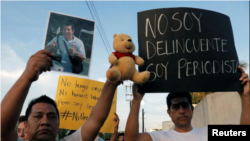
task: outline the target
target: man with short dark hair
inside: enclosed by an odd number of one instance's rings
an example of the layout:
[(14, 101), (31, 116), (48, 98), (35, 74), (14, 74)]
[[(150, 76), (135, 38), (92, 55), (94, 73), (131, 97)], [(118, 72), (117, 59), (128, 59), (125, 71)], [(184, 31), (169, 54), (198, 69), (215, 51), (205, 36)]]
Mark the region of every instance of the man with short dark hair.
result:
[[(138, 86), (134, 84), (133, 87), (133, 97), (132, 106), (127, 123), (125, 131), (125, 139), (129, 141), (207, 141), (208, 138), (207, 133), (207, 127), (201, 128), (200, 129), (192, 127), (191, 120), (193, 115), (193, 111), (192, 100), (190, 93), (185, 92), (181, 93), (170, 93), (167, 97), (167, 102), (168, 108), (167, 112), (171, 118), (175, 126), (173, 129), (166, 131), (158, 131), (146, 133), (139, 133), (139, 124), (138, 120), (139, 116), (140, 103), (145, 93), (138, 93)], [(238, 68), (241, 73), (240, 82), (244, 85), (244, 89), (243, 93), (240, 93), (241, 102), (242, 102), (241, 124), (249, 124), (249, 85), (248, 74), (245, 73), (243, 69), (239, 66)]]
[[(33, 82), (37, 80), (40, 74), (47, 71), (50, 71), (50, 67), (53, 65), (51, 59), (52, 55), (49, 51), (41, 50), (36, 53), (30, 57), (25, 70), (20, 77), (7, 93), (3, 99), (1, 103), (1, 141), (20, 141), (15, 130), (15, 124), (18, 119), (21, 112), (22, 108), (30, 87)], [(55, 105), (54, 101), (46, 96), (41, 96), (31, 102), (28, 108), (26, 113), (27, 121), (26, 127), (27, 135), (29, 141), (56, 141), (56, 136), (59, 130), (59, 123), (60, 125), (58, 110)], [(100, 97), (92, 110), (88, 119), (77, 131), (70, 135), (60, 140), (61, 141), (93, 141), (99, 132), (100, 129), (103, 125), (108, 116), (109, 112), (111, 108), (113, 98), (117, 87), (120, 83), (112, 83), (107, 80), (103, 87)]]
[[(54, 135), (55, 137), (59, 131), (59, 113), (55, 101), (45, 95), (44, 95), (42, 96), (41, 96), (32, 100), (29, 104), (26, 110), (26, 114), (25, 117), (28, 122), (27, 130), (26, 130), (28, 135), (30, 136), (29, 139), (33, 139), (40, 140), (40, 139), (45, 140), (49, 140), (53, 139)], [(43, 118), (44, 114), (46, 114), (46, 118), (44, 121)], [(46, 134), (49, 133), (53, 136), (51, 136)], [(28, 124), (31, 123), (33, 124)]]
[(118, 141), (124, 141), (124, 133), (119, 133), (118, 136)]
[[(55, 67), (52, 67), (52, 71), (53, 70), (68, 72), (78, 73), (80, 72), (75, 72), (75, 70), (71, 67), (77, 64), (82, 62), (86, 57), (86, 55), (84, 45), (82, 41), (78, 38), (74, 36), (74, 32), (75, 30), (73, 23), (69, 21), (65, 21), (63, 24), (63, 35), (56, 37), (55, 37), (46, 45), (45, 49), (51, 52), (57, 57), (59, 56), (58, 64), (59, 62), (63, 68), (63, 70), (60, 70)], [(56, 49), (58, 48), (59, 50)]]
[(27, 135), (25, 130), (26, 122), (25, 116), (20, 116), (18, 120), (17, 133), (19, 138), (24, 139), (22, 140), (27, 140)]

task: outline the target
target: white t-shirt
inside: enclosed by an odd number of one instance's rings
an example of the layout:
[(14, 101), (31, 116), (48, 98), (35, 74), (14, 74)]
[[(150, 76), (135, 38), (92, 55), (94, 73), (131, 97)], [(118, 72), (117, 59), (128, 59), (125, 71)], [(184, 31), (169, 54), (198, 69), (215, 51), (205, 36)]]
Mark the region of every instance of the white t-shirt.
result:
[[(58, 141), (82, 141), (81, 130), (81, 126), (79, 129), (72, 134), (63, 138), (59, 140), (55, 140)], [(22, 139), (18, 138), (17, 141), (24, 141)]]
[(151, 137), (153, 141), (207, 141), (208, 139), (207, 134), (207, 127), (204, 127), (204, 128), (197, 129), (199, 128), (194, 128), (190, 131), (185, 133), (181, 133), (176, 131), (172, 129), (167, 131), (162, 131), (148, 132), (148, 133)]

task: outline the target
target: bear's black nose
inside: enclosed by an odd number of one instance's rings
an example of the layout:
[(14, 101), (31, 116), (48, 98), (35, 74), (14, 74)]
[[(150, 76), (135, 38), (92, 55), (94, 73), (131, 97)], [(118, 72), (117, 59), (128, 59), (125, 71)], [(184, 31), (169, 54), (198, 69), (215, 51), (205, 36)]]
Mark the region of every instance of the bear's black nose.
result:
[(133, 40), (129, 39), (127, 41), (131, 42)]

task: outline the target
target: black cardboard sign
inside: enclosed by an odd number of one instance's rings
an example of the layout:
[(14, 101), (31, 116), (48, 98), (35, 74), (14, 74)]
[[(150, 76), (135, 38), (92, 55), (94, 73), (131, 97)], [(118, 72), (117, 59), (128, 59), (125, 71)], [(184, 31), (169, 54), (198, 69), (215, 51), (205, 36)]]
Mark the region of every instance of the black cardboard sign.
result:
[(229, 17), (223, 14), (211, 11), (191, 8), (166, 8), (164, 9), (158, 9), (140, 12), (138, 14), (138, 30), (139, 56), (143, 58), (145, 62), (143, 66), (139, 67), (139, 71), (149, 70), (151, 75), (149, 81), (143, 85), (144, 91), (149, 93), (160, 92), (204, 92), (227, 91), (243, 91), (243, 88), (239, 81), (241, 75), (237, 68), (239, 64), (238, 58), (235, 47), (232, 29)]

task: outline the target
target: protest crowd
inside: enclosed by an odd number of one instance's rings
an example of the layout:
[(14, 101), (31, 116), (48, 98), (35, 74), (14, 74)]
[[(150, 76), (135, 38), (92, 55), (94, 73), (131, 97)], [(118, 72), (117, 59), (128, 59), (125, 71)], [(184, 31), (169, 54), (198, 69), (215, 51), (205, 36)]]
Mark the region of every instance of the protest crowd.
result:
[[(59, 131), (59, 113), (55, 101), (45, 95), (44, 95), (32, 100), (26, 110), (25, 120), (21, 121), (19, 117), (22, 109), (21, 109), (26, 98), (30, 87), (33, 82), (39, 79), (39, 74), (49, 71), (51, 66), (53, 65), (50, 57), (54, 55), (45, 50), (41, 50), (30, 57), (25, 70), (3, 99), (1, 103), (1, 137), (2, 141), (19, 141), (23, 140), (36, 141), (52, 141), (56, 140), (57, 134)], [(116, 88), (121, 82), (114, 83), (106, 81), (101, 93), (102, 93), (96, 104), (92, 110), (90, 115), (86, 122), (75, 132), (61, 139), (62, 141), (66, 140), (91, 141), (95, 140), (98, 135), (99, 131), (106, 119), (109, 113)], [(190, 135), (190, 139), (195, 136), (200, 138), (205, 141), (207, 137), (207, 128), (197, 129), (192, 127), (191, 122), (193, 109), (190, 93), (170, 93), (167, 98), (168, 109), (168, 113), (175, 124), (175, 128), (171, 131), (179, 132), (179, 134), (191, 131), (195, 131)], [(143, 133), (139, 133), (139, 127), (138, 119), (140, 103), (145, 93), (138, 92), (138, 87), (135, 83), (133, 86), (133, 99), (131, 111), (129, 115), (126, 127), (124, 139), (129, 141), (138, 140), (147, 141), (157, 140), (157, 138), (171, 138), (171, 133), (167, 134), (167, 132), (163, 133), (161, 132)], [(239, 79), (244, 87), (244, 91), (240, 94), (242, 105), (241, 124), (249, 124), (249, 83), (248, 76), (241, 67), (238, 67), (241, 73), (241, 77)], [(116, 122), (114, 129), (114, 133), (110, 140), (115, 141), (118, 133), (119, 119), (117, 114), (115, 113), (114, 121)], [(16, 131), (16, 124), (19, 118), (19, 120), (18, 127)], [(19, 127), (22, 123), (23, 127)], [(181, 135), (179, 138), (183, 138)]]
[[(175, 91), (169, 93), (166, 98), (167, 112), (174, 124), (174, 128), (167, 131), (139, 132), (139, 118), (140, 104), (145, 94), (143, 84), (134, 83), (132, 87), (132, 93), (133, 97), (130, 112), (126, 123), (125, 132), (119, 132), (119, 116), (116, 112), (111, 113), (113, 101), (118, 86), (123, 84), (123, 81), (110, 81), (108, 78), (101, 89), (96, 87), (91, 89), (100, 93), (100, 98), (93, 95), (80, 94), (72, 90), (72, 96), (78, 98), (89, 98), (97, 101), (95, 105), (87, 105), (87, 110), (91, 111), (89, 115), (85, 115), (78, 113), (72, 113), (72, 119), (79, 120), (76, 115), (79, 114), (79, 117), (86, 120), (83, 124), (79, 125), (77, 130), (70, 129), (60, 130), (63, 117), (66, 121), (67, 110), (62, 116), (59, 107), (68, 104), (71, 102), (61, 100), (57, 104), (55, 100), (45, 95), (42, 95), (30, 101), (24, 115), (20, 115), (23, 107), (28, 95), (37, 95), (35, 94), (29, 94), (29, 90), (34, 82), (40, 79), (42, 73), (48, 73), (55, 68), (52, 58), (56, 58), (54, 51), (56, 51), (56, 44), (64, 46), (68, 40), (71, 42), (77, 42), (77, 44), (72, 44), (70, 51), (64, 53), (60, 62), (63, 64), (62, 67), (65, 72), (79, 74), (84, 70), (80, 65), (81, 71), (74, 68), (75, 64), (82, 64), (83, 60), (86, 59), (85, 48), (81, 40), (73, 35), (75, 28), (69, 23), (65, 23), (63, 30), (63, 35), (53, 38), (46, 46), (44, 50), (40, 50), (30, 56), (25, 69), (1, 101), (1, 140), (4, 141), (208, 141), (208, 127), (198, 128), (194, 127), (191, 123), (193, 117), (194, 111), (191, 95), (189, 91), (176, 92), (179, 88), (170, 88)], [(209, 62), (202, 62), (194, 61), (193, 63), (184, 59), (180, 59), (178, 65), (178, 79), (189, 78), (202, 73), (202, 78), (205, 74), (227, 74), (227, 76), (233, 75), (232, 73), (238, 72), (239, 78), (231, 80), (240, 85), (243, 90), (238, 92), (241, 102), (241, 106), (240, 125), (249, 125), (249, 77), (242, 67), (238, 66), (235, 60), (231, 61), (227, 60), (221, 63), (217, 61)], [(113, 120), (109, 127), (114, 132), (108, 137), (104, 137), (101, 129), (109, 116), (113, 116)], [(216, 52), (228, 52), (222, 47), (226, 44), (224, 40), (218, 45), (215, 37), (217, 51), (215, 47), (212, 51)], [(128, 53), (126, 57), (131, 56), (130, 60), (134, 66), (140, 57)], [(89, 89), (80, 82), (76, 81), (75, 89), (82, 89), (82, 91)], [(203, 43), (207, 50), (202, 50), (202, 44), (200, 52), (204, 52), (209, 51), (208, 46), (209, 40), (206, 38), (206, 45)], [(201, 14), (199, 17), (193, 14), (193, 18), (196, 19), (200, 28), (200, 20)], [(182, 53), (185, 54), (191, 53), (186, 46)], [(82, 104), (74, 102), (75, 106), (82, 110)], [(177, 39), (175, 42), (177, 51), (169, 54), (173, 55), (178, 53)], [(167, 53), (159, 54), (159, 50), (163, 48), (157, 49), (158, 56), (168, 55)], [(212, 66), (209, 73), (206, 64), (210, 64)], [(161, 83), (164, 89), (171, 86)], [(217, 62), (218, 69), (222, 71), (216, 72), (215, 68)], [(167, 69), (168, 62), (165, 67), (161, 64), (164, 68), (167, 75)], [(188, 83), (195, 83), (192, 79), (188, 79)], [(118, 58), (111, 67), (118, 64)], [(189, 69), (193, 69), (193, 74), (189, 73)], [(186, 75), (180, 75), (184, 70)], [(149, 20), (145, 20), (150, 27)], [(223, 68), (227, 66), (231, 71)], [(116, 53), (122, 56), (119, 57), (124, 57), (123, 54)], [(168, 79), (166, 74), (163, 79)], [(159, 76), (157, 71), (155, 78)], [(123, 67), (119, 73), (124, 71)], [(66, 81), (61, 83), (67, 85)], [(131, 39), (126, 40), (131, 43)], [(111, 70), (111, 75), (115, 72)], [(66, 94), (62, 90), (61, 94)], [(138, 27), (143, 29), (146, 27)], [(195, 45), (193, 51), (195, 53)], [(140, 74), (136, 70), (136, 74)], [(165, 83), (173, 83), (169, 81)], [(180, 49), (179, 54), (182, 54)], [(121, 74), (125, 76), (128, 74)], [(67, 50), (65, 47), (63, 50)], [(155, 65), (158, 67), (161, 65)], [(154, 86), (152, 89), (156, 89)], [(63, 132), (63, 135), (59, 135)]]

